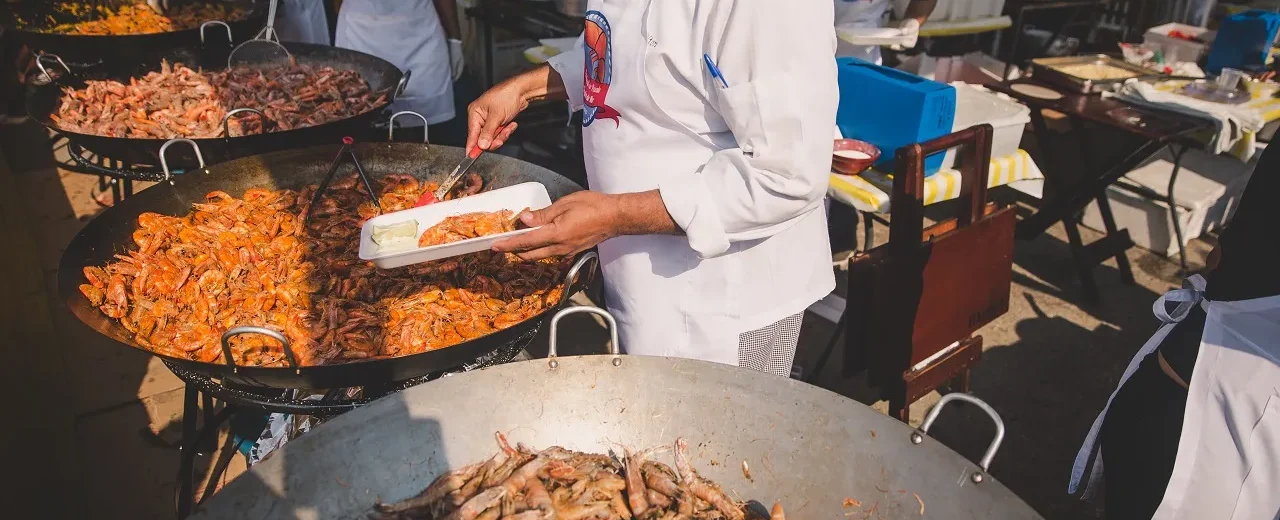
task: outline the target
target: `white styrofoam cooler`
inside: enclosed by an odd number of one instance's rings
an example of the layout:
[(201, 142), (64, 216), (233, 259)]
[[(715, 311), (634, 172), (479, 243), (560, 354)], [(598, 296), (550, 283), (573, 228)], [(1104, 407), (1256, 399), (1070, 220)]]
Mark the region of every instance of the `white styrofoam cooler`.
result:
[(1150, 28), (1144, 33), (1143, 42), (1157, 44), (1164, 50), (1166, 62), (1171, 59), (1170, 54), (1176, 54), (1173, 58), (1177, 61), (1196, 62), (1204, 55), (1208, 48), (1206, 44), (1167, 36), (1170, 32), (1175, 30), (1198, 37), (1209, 31), (1204, 28), (1178, 23), (1169, 23)]
[[(978, 124), (989, 123), (994, 127), (991, 156), (993, 159), (1007, 156), (1017, 153), (1023, 133), (1025, 125), (1030, 122), (1030, 109), (1007, 96), (989, 91), (983, 87), (954, 81), (952, 85), (956, 90), (956, 111), (953, 124), (953, 131), (959, 131)], [(947, 151), (941, 168), (949, 168), (955, 164), (956, 149)]]
[[(1230, 156), (1216, 155), (1192, 148), (1185, 153), (1174, 189), (1174, 197), (1179, 207), (1178, 216), (1185, 243), (1225, 224), (1234, 212), (1259, 154), (1254, 155), (1255, 159), (1247, 163)], [(1168, 204), (1146, 199), (1112, 185), (1107, 193), (1118, 227), (1127, 230), (1137, 245), (1167, 257), (1177, 255), (1178, 249)], [(1174, 160), (1167, 149), (1126, 175), (1128, 183), (1144, 186), (1162, 194), (1166, 194)], [(1102, 231), (1103, 225), (1095, 202), (1089, 205), (1084, 214), (1083, 225)]]
[[(1006, 0), (938, 0), (935, 8), (927, 20), (935, 22), (944, 21), (966, 21), (1001, 16), (1003, 9)], [(893, 8), (897, 19), (902, 19), (911, 0), (894, 0)]]

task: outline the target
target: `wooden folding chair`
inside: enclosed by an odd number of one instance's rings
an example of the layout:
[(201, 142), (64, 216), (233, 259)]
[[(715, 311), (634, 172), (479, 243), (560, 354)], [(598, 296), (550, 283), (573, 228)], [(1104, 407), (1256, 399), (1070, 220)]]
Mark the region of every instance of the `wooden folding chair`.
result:
[[(850, 264), (846, 315), (845, 375), (867, 370), (869, 382), (890, 402), (890, 414), (906, 422), (910, 403), (951, 381), (958, 391), (967, 391), (969, 369), (981, 358), (982, 338), (972, 333), (1008, 310), (1012, 272), (1012, 254), (1016, 221), (1014, 210), (986, 203), (992, 126), (980, 125), (923, 143), (902, 147), (896, 154), (896, 170), (891, 201), (890, 242), (855, 257)], [(961, 181), (957, 216), (924, 228), (924, 158), (957, 146)]]

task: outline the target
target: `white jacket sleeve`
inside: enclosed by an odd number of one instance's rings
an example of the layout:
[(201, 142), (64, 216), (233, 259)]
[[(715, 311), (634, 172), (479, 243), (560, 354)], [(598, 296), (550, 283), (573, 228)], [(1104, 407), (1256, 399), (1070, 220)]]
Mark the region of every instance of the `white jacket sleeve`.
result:
[(838, 100), (834, 57), (833, 5), (830, 0), (798, 0), (781, 9), (776, 1), (738, 0), (718, 5), (720, 22), (709, 26), (705, 50), (726, 78), (727, 88), (706, 74), (704, 78), (711, 105), (725, 122), (737, 146), (718, 150), (696, 174), (675, 176), (658, 187), (670, 216), (685, 231), (691, 247), (705, 258), (725, 253), (731, 242), (766, 238), (787, 228), (811, 211), (820, 210), (826, 193), (832, 153), (832, 132)]
[(581, 34), (577, 39), (572, 49), (550, 58), (547, 63), (560, 77), (565, 87), (571, 111), (583, 109), (583, 89), (585, 54), (583, 48), (584, 42)]

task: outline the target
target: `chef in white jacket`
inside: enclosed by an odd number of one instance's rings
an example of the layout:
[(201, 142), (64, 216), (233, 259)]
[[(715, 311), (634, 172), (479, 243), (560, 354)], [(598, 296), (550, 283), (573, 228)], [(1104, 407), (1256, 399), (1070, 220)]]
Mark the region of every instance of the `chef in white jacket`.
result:
[(324, 6), (324, 0), (282, 0), (280, 4), (275, 27), (280, 41), (287, 41), (326, 45), (330, 44), (329, 26)]
[[(411, 71), (411, 76), (405, 91), (392, 105), (393, 111), (410, 110), (422, 114), (431, 126), (451, 120), (455, 117), (453, 83), (463, 72), (463, 58), (455, 0), (344, 0), (339, 13), (335, 41), (336, 46), (360, 51), (385, 59), (404, 71)], [(416, 118), (401, 118), (401, 122), (412, 125)]]
[[(849, 28), (880, 28), (891, 6), (891, 0), (835, 0), (835, 26)], [(911, 48), (915, 46), (921, 26), (934, 10), (938, 0), (910, 0), (903, 17), (898, 26), (910, 40), (903, 48)], [(836, 55), (840, 57), (855, 57), (878, 64), (882, 63), (879, 46), (867, 46), (857, 45), (841, 40), (838, 44)]]
[(495, 86), (469, 106), (469, 142), (489, 150), (501, 145), (513, 130), (507, 125), (532, 99), (567, 99), (574, 108), (582, 108), (584, 156), (590, 189), (564, 197), (546, 209), (521, 215), (525, 224), (542, 228), (495, 244), (495, 250), (517, 252), (524, 258), (570, 255), (598, 245), (604, 271), (606, 304), (619, 323), (622, 349), (631, 354), (693, 358), (747, 367), (784, 376), (790, 375), (803, 310), (835, 288), (823, 205), (830, 165), (831, 136), (838, 99), (834, 53), (833, 8), (829, 0), (794, 0), (781, 10), (776, 3), (757, 0), (693, 0), (677, 3), (648, 0), (588, 0), (585, 31), (574, 48), (540, 67)]

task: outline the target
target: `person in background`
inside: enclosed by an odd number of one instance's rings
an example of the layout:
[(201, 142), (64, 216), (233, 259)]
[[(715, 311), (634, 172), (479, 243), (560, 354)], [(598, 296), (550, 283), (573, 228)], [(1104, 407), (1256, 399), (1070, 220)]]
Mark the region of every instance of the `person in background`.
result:
[[(1280, 269), (1280, 234), (1277, 230), (1272, 198), (1280, 186), (1280, 147), (1268, 147), (1259, 159), (1236, 212), (1210, 256), (1207, 275), (1188, 278), (1187, 288), (1172, 291), (1158, 300), (1153, 310), (1164, 324), (1131, 361), (1118, 388), (1093, 425), (1075, 461), (1068, 491), (1075, 494), (1092, 459), (1091, 477), (1104, 477), (1106, 519), (1113, 520), (1190, 520), (1197, 519), (1273, 520), (1280, 517)], [(1084, 495), (1089, 496), (1097, 489), (1092, 478)]]
[[(336, 46), (364, 52), (384, 59), (411, 75), (406, 89), (391, 107), (395, 111), (409, 110), (422, 114), (428, 122), (428, 136), (433, 143), (462, 145), (466, 137), (466, 123), (455, 117), (453, 82), (462, 76), (464, 65), (455, 0), (344, 0), (339, 12), (335, 42)], [(403, 116), (396, 123), (406, 126), (421, 126), (421, 120)]]
[(279, 5), (275, 26), (280, 40), (285, 41), (306, 43), (322, 45), (330, 45), (329, 27), (324, 6), (324, 0), (283, 0)]
[[(835, 26), (851, 28), (880, 28), (891, 5), (891, 0), (835, 0)], [(921, 26), (934, 10), (938, 0), (910, 0), (899, 27), (911, 39), (903, 48), (911, 48), (915, 46)], [(859, 46), (840, 40), (837, 45), (836, 57), (855, 57), (878, 64), (882, 62), (879, 46)]]

